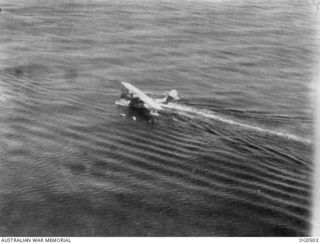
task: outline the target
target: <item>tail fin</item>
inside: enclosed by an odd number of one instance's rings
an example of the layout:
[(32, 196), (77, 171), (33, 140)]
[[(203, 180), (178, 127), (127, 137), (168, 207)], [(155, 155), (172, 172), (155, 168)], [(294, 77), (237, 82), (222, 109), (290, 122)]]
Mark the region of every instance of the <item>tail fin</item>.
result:
[(166, 104), (172, 101), (179, 100), (180, 98), (178, 96), (178, 92), (175, 90), (171, 90), (167, 95), (165, 99), (165, 102), (164, 103)]

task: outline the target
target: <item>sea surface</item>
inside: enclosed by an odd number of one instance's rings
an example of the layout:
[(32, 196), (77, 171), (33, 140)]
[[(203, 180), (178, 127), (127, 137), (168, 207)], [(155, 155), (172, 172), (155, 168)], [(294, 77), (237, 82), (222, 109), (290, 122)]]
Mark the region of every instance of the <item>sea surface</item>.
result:
[[(257, 0), (225, 1), (187, 0), (167, 1), (159, 0), (135, 1), (127, 0), (85, 1), (1, 0), (0, 27), (0, 236), (298, 236), (309, 235), (313, 163), (313, 119), (312, 82), (315, 64), (315, 13), (311, 1), (299, 0)], [(181, 100), (168, 105), (168, 109), (153, 123), (114, 103), (120, 98), (121, 81), (129, 82), (154, 97), (160, 97), (172, 89), (177, 89)]]

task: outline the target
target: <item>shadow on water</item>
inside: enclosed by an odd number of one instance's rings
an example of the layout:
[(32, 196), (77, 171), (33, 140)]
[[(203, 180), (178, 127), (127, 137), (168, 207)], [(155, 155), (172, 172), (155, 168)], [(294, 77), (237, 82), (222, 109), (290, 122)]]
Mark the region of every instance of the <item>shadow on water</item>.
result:
[(147, 122), (151, 124), (153, 124), (157, 121), (158, 117), (152, 116), (149, 111), (145, 109), (141, 109), (126, 107), (122, 107), (118, 109), (121, 111), (120, 116), (129, 120), (140, 122)]

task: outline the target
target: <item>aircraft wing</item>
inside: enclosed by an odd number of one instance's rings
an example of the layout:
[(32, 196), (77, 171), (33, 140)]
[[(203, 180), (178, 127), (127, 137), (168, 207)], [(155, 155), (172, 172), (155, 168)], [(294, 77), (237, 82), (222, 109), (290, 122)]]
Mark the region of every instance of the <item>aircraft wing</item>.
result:
[(127, 82), (121, 82), (122, 85), (130, 92), (136, 95), (140, 100), (144, 102), (144, 106), (148, 109), (155, 110), (161, 110), (162, 108), (160, 104), (155, 101), (150, 97), (148, 96), (143, 92), (129, 83)]

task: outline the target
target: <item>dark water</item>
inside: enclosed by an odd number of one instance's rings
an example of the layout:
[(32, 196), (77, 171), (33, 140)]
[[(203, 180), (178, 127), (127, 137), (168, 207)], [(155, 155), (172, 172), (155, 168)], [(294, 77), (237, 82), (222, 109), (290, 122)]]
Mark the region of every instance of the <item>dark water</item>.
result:
[[(313, 134), (313, 111), (310, 94), (314, 63), (315, 32), (314, 15), (308, 1), (291, 0), (233, 1), (136, 1), (105, 1), (2, 1), (0, 19), (0, 235), (121, 236), (301, 236), (309, 234)], [(171, 112), (163, 115), (153, 124), (119, 115), (128, 111), (113, 104), (119, 97), (120, 81), (126, 81), (158, 96), (173, 88), (177, 89), (182, 100), (177, 104), (171, 104)]]

